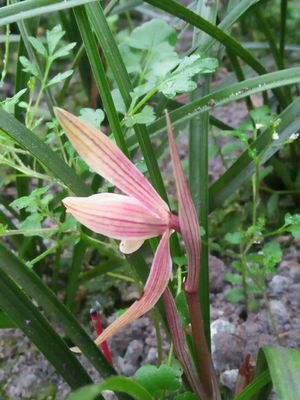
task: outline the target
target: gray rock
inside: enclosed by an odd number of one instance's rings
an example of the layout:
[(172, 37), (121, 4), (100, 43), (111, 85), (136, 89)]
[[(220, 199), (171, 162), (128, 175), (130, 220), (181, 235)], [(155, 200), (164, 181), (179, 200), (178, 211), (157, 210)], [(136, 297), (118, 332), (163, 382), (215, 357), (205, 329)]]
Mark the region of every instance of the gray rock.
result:
[(269, 285), (272, 291), (277, 294), (277, 293), (281, 293), (287, 289), (291, 284), (292, 282), (290, 278), (284, 276), (276, 275), (274, 275)]
[(244, 352), (245, 344), (245, 340), (239, 336), (229, 333), (223, 333), (225, 332), (214, 335), (213, 339), (212, 354), (213, 361), (217, 372), (221, 373), (226, 370), (235, 368), (239, 367), (242, 361)]
[(151, 347), (148, 352), (146, 356), (145, 362), (143, 363), (148, 364), (155, 364), (155, 363), (157, 359), (157, 349), (155, 347)]
[(211, 336), (213, 340), (214, 335), (221, 333), (234, 333), (235, 331), (235, 327), (233, 324), (226, 320), (222, 319), (218, 319), (211, 323)]
[(142, 341), (138, 340), (132, 340), (129, 344), (125, 354), (124, 357), (124, 362), (132, 365), (133, 366), (138, 366), (139, 362), (142, 357), (144, 346)]
[(220, 383), (227, 387), (233, 391), (235, 387), (239, 371), (238, 369), (232, 369), (230, 370), (224, 371), (220, 376)]
[(224, 283), (224, 276), (226, 267), (223, 261), (216, 257), (212, 255), (209, 256), (210, 274), (210, 289), (212, 293), (216, 293), (221, 291), (223, 289)]
[(288, 271), (290, 277), (293, 281), (295, 283), (300, 283), (300, 265), (298, 264), (290, 266), (289, 270)]
[(128, 377), (132, 377), (137, 369), (137, 368), (130, 364), (125, 362), (123, 358), (122, 357), (118, 357), (116, 364), (117, 368), (118, 371), (122, 374)]
[(288, 322), (290, 317), (287, 309), (283, 303), (281, 301), (277, 300), (271, 300), (270, 303), (270, 305), (273, 316), (274, 319), (277, 324), (282, 325)]

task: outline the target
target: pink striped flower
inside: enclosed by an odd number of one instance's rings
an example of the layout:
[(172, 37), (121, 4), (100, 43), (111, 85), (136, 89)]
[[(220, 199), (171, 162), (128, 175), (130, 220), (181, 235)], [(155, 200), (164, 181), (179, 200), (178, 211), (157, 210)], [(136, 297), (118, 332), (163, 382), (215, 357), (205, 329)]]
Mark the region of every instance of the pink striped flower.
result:
[(84, 161), (95, 171), (126, 194), (102, 193), (83, 198), (79, 197), (68, 197), (62, 200), (68, 211), (81, 223), (93, 231), (115, 239), (120, 240), (120, 250), (126, 254), (136, 251), (143, 243), (147, 239), (158, 236), (162, 236), (154, 257), (150, 272), (142, 296), (122, 315), (117, 319), (96, 339), (98, 345), (112, 335), (125, 325), (133, 321), (152, 309), (166, 288), (172, 271), (172, 263), (170, 254), (169, 237), (173, 230), (179, 230), (178, 217), (172, 214), (167, 205), (144, 176), (108, 137), (95, 128), (64, 110), (56, 108), (56, 116), (71, 142)]

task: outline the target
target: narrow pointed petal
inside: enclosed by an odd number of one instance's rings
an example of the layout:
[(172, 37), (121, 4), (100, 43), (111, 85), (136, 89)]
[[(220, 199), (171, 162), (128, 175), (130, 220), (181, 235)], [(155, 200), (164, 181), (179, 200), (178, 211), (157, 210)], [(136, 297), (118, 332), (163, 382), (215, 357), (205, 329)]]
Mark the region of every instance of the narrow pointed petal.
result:
[(170, 232), (167, 230), (163, 235), (153, 259), (152, 267), (141, 298), (134, 303), (132, 305), (127, 311), (118, 318), (109, 326), (105, 330), (95, 341), (98, 345), (120, 330), (121, 328), (139, 318), (153, 308), (165, 290), (172, 272), (172, 264), (169, 245), (169, 238)]
[(91, 168), (113, 184), (125, 193), (136, 198), (154, 213), (160, 216), (165, 215), (168, 211), (168, 207), (145, 177), (111, 140), (99, 130), (62, 109), (56, 107), (55, 112), (58, 119), (65, 132), (79, 154)]
[(168, 225), (168, 220), (164, 221), (160, 219), (146, 208), (136, 199), (128, 196), (110, 193), (101, 193), (87, 197), (66, 197), (63, 202), (69, 212), (81, 223), (93, 231), (115, 239), (124, 240), (143, 240), (163, 234)]
[(181, 163), (174, 137), (170, 119), (168, 113), (166, 113), (168, 132), (170, 147), (171, 157), (175, 179), (178, 200), (179, 216), (179, 221), (182, 237), (188, 253), (188, 274), (185, 287), (187, 291), (193, 291), (197, 290), (199, 280), (200, 264), (201, 248), (200, 229), (197, 214), (189, 189), (188, 185)]
[(177, 311), (175, 302), (171, 293), (167, 287), (163, 295), (163, 301), (169, 328), (171, 336), (173, 341), (175, 353), (183, 368), (187, 378), (190, 384), (194, 391), (201, 399), (205, 399), (205, 393), (201, 384), (199, 380), (197, 371), (194, 364), (186, 342), (185, 333)]

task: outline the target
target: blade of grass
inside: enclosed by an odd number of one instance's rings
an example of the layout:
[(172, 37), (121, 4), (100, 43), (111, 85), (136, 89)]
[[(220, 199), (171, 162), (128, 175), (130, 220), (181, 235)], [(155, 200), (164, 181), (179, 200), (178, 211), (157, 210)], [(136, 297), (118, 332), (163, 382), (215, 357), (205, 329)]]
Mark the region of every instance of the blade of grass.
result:
[[(216, 208), (221, 206), (227, 198), (247, 180), (254, 173), (255, 169), (253, 161), (249, 156), (248, 151), (245, 151), (231, 167), (211, 186), (209, 191), (210, 203), (210, 211), (212, 211)], [(290, 136), (292, 134), (299, 131), (300, 127), (300, 120), (299, 116), (300, 108), (300, 99), (298, 98), (279, 116), (281, 123), (277, 129), (279, 136), (279, 140), (277, 141), (275, 146), (270, 146), (263, 156), (261, 161), (261, 165), (265, 162), (281, 148), (280, 144), (287, 140)], [(258, 155), (262, 153), (269, 144), (271, 140), (271, 130), (265, 130), (252, 145), (251, 147), (256, 149)]]
[(0, 109), (0, 128), (12, 138), (21, 146), (27, 150), (43, 164), (46, 168), (49, 171), (58, 179), (66, 185), (72, 192), (82, 196), (90, 195), (91, 191), (65, 162), (32, 132), (11, 115), (2, 109)]
[(60, 10), (64, 10), (82, 5), (96, 0), (70, 0), (66, 1), (48, 0), (27, 0), (7, 6), (1, 8), (0, 13), (0, 26), (24, 20), (25, 19), (32, 18), (37, 16), (46, 15), (50, 13), (56, 12)]
[(57, 298), (55, 295), (36, 274), (25, 265), (0, 242), (0, 271), (7, 273), (21, 286), (28, 296), (32, 297), (39, 304), (46, 314), (62, 328), (67, 336), (78, 346), (96, 369), (100, 373), (102, 377), (107, 377), (116, 373), (98, 348), (79, 324), (75, 318), (61, 302)]
[[(210, 349), (210, 305), (209, 274), (208, 251), (209, 234), (208, 230), (208, 143), (209, 127), (209, 112), (206, 112), (190, 120), (189, 143), (189, 184), (192, 196), (201, 225), (205, 232), (202, 243), (201, 258), (201, 266), (199, 278), (199, 297), (201, 305), (204, 328), (208, 348)], [(217, 3), (207, 5), (206, 0), (198, 0), (196, 4), (196, 12), (211, 23), (215, 23), (217, 14)], [(201, 87), (196, 89), (190, 96), (192, 102), (210, 93), (210, 86), (211, 76), (205, 76)], [(202, 50), (201, 44), (207, 35), (195, 28), (193, 35), (193, 47), (197, 46), (201, 52)]]
[(87, 373), (65, 343), (29, 299), (20, 289), (16, 283), (0, 268), (0, 306), (15, 323), (30, 339), (46, 357), (56, 370), (73, 389), (81, 387), (92, 382), (92, 381)]
[[(269, 73), (261, 76), (248, 79), (242, 82), (236, 83), (220, 90), (218, 90), (200, 99), (185, 105), (176, 110), (170, 112), (170, 116), (173, 126), (188, 120), (199, 114), (203, 113), (229, 103), (246, 97), (255, 93), (261, 92), (278, 87), (289, 85), (300, 81), (300, 68), (291, 68), (280, 71)], [(164, 122), (164, 118), (160, 118), (148, 125), (149, 133), (154, 136), (155, 135), (166, 130)]]
[(236, 400), (252, 400), (254, 395), (255, 395), (263, 388), (271, 382), (271, 379), (270, 374), (268, 370), (265, 370), (258, 375), (235, 399)]

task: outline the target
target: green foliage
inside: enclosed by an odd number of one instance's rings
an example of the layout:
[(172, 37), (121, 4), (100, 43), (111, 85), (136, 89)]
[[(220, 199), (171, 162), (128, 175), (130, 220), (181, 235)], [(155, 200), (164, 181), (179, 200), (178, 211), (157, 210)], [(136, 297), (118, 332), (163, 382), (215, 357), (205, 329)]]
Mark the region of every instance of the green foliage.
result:
[(134, 378), (137, 382), (147, 389), (148, 392), (154, 396), (158, 396), (164, 390), (168, 391), (172, 391), (176, 390), (180, 387), (180, 383), (174, 370), (170, 367), (166, 365), (162, 365), (158, 368), (152, 365), (146, 365), (142, 367), (135, 373)]
[[(74, 110), (86, 121), (108, 133), (128, 156), (138, 160), (136, 165), (153, 183), (163, 197), (166, 191), (159, 172), (157, 156), (165, 153), (167, 141), (163, 135), (160, 144), (156, 136), (165, 132), (164, 108), (168, 108), (174, 128), (185, 134), (186, 124), (201, 115), (208, 125), (199, 129), (200, 143), (183, 161), (186, 167), (195, 159), (206, 173), (190, 183), (192, 188), (204, 182), (196, 192), (195, 206), (204, 216), (204, 223), (208, 216), (208, 172), (204, 168), (209, 153), (203, 138), (209, 133), (208, 112), (236, 100), (247, 101), (248, 119), (234, 128), (214, 117), (210, 119), (214, 141), (209, 157), (220, 156), (225, 172), (211, 187), (209, 197), (211, 211), (219, 206), (208, 230), (201, 227), (202, 242), (231, 261), (232, 269), (225, 274), (225, 280), (233, 286), (226, 294), (227, 301), (244, 303), (249, 311), (256, 308), (258, 294), (268, 304), (266, 280), (276, 269), (282, 258), (284, 246), (292, 240), (300, 238), (300, 218), (298, 200), (300, 185), (298, 132), (300, 128), (299, 101), (295, 100), (288, 106), (297, 91), (295, 84), (299, 83), (299, 68), (294, 68), (298, 48), (286, 43), (284, 10), (280, 19), (275, 15), (274, 23), (278, 23), (280, 71), (275, 71), (268, 57), (275, 48), (266, 51), (267, 59), (260, 62), (262, 48), (266, 49), (267, 43), (257, 43), (262, 35), (247, 28), (249, 19), (259, 8), (269, 20), (276, 11), (267, 12), (263, 3), (243, 0), (215, 10), (221, 23), (217, 27), (202, 9), (214, 12), (214, 7), (199, 1), (199, 15), (174, 0), (151, 0), (146, 2), (163, 9), (191, 25), (184, 26), (169, 15), (167, 19), (153, 19), (136, 27), (141, 14), (150, 10), (145, 4), (135, 13), (131, 12), (139, 2), (110, 2), (103, 13), (99, 2), (77, 7), (85, 1), (27, 0), (0, 9), (0, 24), (18, 23), (18, 36), (9, 36), (9, 25), (1, 42), (5, 44), (1, 84), (9, 77), (9, 92), (13, 81), (17, 93), (0, 101), (1, 194), (0, 236), (5, 237), (24, 262), (0, 248), (0, 272), (9, 276), (0, 280), (2, 287), (0, 319), (0, 327), (9, 327), (15, 323), (32, 339), (74, 389), (90, 382), (89, 378), (31, 300), (37, 303), (84, 352), (104, 378), (114, 372), (76, 321), (83, 314), (76, 297), (90, 301), (92, 277), (132, 263), (140, 284), (147, 276), (147, 246), (127, 259), (121, 258), (117, 245), (80, 228), (75, 219), (66, 215), (60, 201), (70, 193), (83, 196), (96, 192), (112, 191), (113, 187), (95, 176), (75, 152), (56, 121), (52, 108), (56, 101), (64, 108)], [(178, 400), (194, 400), (199, 397), (183, 388), (181, 380), (182, 369), (170, 351), (167, 365), (141, 367), (134, 380), (121, 377), (110, 378), (103, 383), (83, 388), (71, 395), (69, 399), (100, 398), (103, 390), (115, 390), (119, 397), (150, 400), (156, 397)], [(172, 257), (179, 273), (171, 283), (180, 320), (187, 334), (186, 347), (190, 349), (192, 357), (195, 340), (189, 329), (190, 319), (184, 288), (186, 258), (172, 234)], [(216, 90), (214, 84), (198, 91), (203, 74), (212, 74), (223, 62), (223, 48), (217, 50), (220, 43), (232, 52), (238, 64), (234, 66), (235, 78), (226, 57), (226, 79), (219, 75)], [(275, 368), (284, 364), (276, 352), (270, 356), (274, 361), (272, 366), (267, 356), (274, 385), (281, 397), (292, 393), (286, 385), (285, 372)], [(236, 399), (252, 399), (270, 380), (265, 369)], [(64, 9), (68, 7), (75, 8), (54, 18), (56, 26), (51, 29), (44, 19), (31, 19), (27, 25), (26, 18)], [(202, 39), (199, 47), (193, 46), (182, 32), (193, 28), (202, 29)], [(67, 305), (78, 305), (78, 315), (74, 318), (64, 307), (60, 300), (67, 291)], [(265, 93), (264, 106), (253, 108), (249, 95)], [(296, 2), (289, 3), (287, 24), (296, 22)], [(31, 268), (39, 265), (40, 277), (44, 274), (57, 296), (53, 294)], [(90, 85), (85, 85), (85, 74), (97, 83), (100, 99)], [(24, 323), (24, 315), (34, 316), (34, 329), (28, 329)], [(185, 105), (177, 94), (191, 92), (194, 98)], [(235, 37), (241, 25), (246, 34), (233, 39), (229, 33), (233, 24)], [(209, 296), (209, 283), (201, 281), (208, 306)], [(76, 295), (79, 277), (84, 277), (86, 284)], [(292, 377), (299, 364), (292, 362), (287, 364)], [(19, 53), (15, 57), (14, 39), (20, 43)], [(252, 78), (249, 66), (262, 75)], [(240, 42), (257, 49), (250, 52)], [(240, 24), (239, 20), (248, 9), (248, 15)], [(104, 14), (111, 11), (116, 13), (108, 19)], [(77, 51), (70, 39), (78, 41)], [(205, 318), (206, 330), (209, 331), (209, 320)], [(264, 33), (262, 40), (272, 40)], [(284, 359), (290, 359), (290, 354), (284, 353)], [(63, 370), (66, 359), (69, 370)], [(270, 66), (270, 74), (262, 65)], [(83, 97), (82, 84), (87, 90)], [(63, 26), (56, 24), (59, 17)], [(157, 306), (163, 318), (163, 309)], [(232, 84), (236, 78), (242, 82)]]

